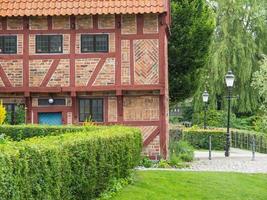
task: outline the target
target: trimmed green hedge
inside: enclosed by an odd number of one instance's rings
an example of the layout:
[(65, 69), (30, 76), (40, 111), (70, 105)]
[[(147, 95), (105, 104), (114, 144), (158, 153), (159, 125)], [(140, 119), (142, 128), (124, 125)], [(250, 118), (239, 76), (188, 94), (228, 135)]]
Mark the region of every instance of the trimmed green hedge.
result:
[(80, 132), (86, 130), (90, 131), (93, 130), (99, 129), (102, 127), (98, 126), (58, 126), (38, 125), (1, 125), (0, 128), (0, 135), (3, 134), (11, 139), (16, 141), (20, 141), (29, 138), (40, 136), (57, 135), (69, 132)]
[(225, 132), (221, 130), (206, 130), (202, 129), (194, 130), (186, 129), (184, 130), (183, 131), (183, 139), (189, 142), (194, 148), (201, 149), (209, 149), (209, 136), (213, 137), (212, 138), (212, 149), (215, 150), (224, 150), (225, 144)]
[(142, 137), (139, 129), (115, 126), (113, 127), (91, 131), (86, 131), (78, 133), (68, 133), (56, 136), (37, 137), (17, 142), (7, 142), (0, 145), (0, 200), (13, 200), (28, 199), (26, 200), (43, 199), (48, 200), (93, 199), (106, 189), (112, 179), (117, 178), (123, 178), (129, 175), (131, 169), (136, 166), (139, 162), (142, 146)]
[[(184, 140), (189, 142), (194, 148), (199, 149), (209, 149), (209, 136), (213, 137), (212, 138), (212, 150), (224, 150), (225, 145), (226, 141), (226, 129), (208, 129), (204, 130), (204, 129), (189, 128), (181, 130), (175, 129), (170, 130), (170, 139), (174, 141)], [(255, 138), (256, 148), (256, 152), (267, 153), (267, 135), (265, 134), (255, 132), (239, 130), (233, 130), (231, 133), (231, 146), (237, 148), (251, 150), (251, 146), (253, 137)]]

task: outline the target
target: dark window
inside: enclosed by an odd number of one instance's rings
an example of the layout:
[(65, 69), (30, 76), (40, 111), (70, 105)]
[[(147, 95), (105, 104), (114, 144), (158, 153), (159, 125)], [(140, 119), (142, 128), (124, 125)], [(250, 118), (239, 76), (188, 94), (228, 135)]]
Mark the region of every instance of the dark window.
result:
[(36, 53), (62, 53), (62, 42), (63, 38), (62, 35), (37, 35), (36, 38)]
[(0, 36), (0, 54), (16, 54), (17, 52), (17, 36)]
[(80, 99), (79, 102), (79, 120), (80, 122), (84, 122), (88, 120), (91, 120), (95, 122), (103, 122), (103, 99)]
[(66, 105), (66, 100), (64, 99), (52, 99), (54, 100), (52, 104), (50, 102), (49, 104), (49, 99), (38, 99), (38, 105), (41, 106), (57, 105), (64, 105), (62, 106)]
[(5, 122), (12, 125), (25, 123), (25, 109), (24, 105), (21, 105), (12, 103), (10, 104), (4, 104), (4, 106), (6, 110), (6, 117)]
[(106, 34), (100, 34), (96, 35), (81, 35), (81, 51), (82, 53), (91, 52), (108, 52), (108, 35)]

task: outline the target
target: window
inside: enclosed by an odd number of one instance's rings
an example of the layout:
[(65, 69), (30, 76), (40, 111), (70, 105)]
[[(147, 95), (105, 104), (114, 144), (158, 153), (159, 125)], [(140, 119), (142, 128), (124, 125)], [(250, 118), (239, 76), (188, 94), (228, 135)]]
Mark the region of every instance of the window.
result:
[(6, 111), (7, 112), (5, 122), (7, 122), (9, 124), (13, 125), (17, 124), (21, 124), (25, 123), (25, 106), (21, 104), (17, 104), (12, 103), (8, 104), (4, 104)]
[(82, 53), (91, 52), (108, 52), (108, 35), (106, 34), (101, 34), (97, 35), (81, 35), (81, 51)]
[(63, 38), (62, 35), (37, 35), (36, 38), (36, 53), (62, 53), (62, 42)]
[(82, 122), (83, 122), (90, 119), (91, 120), (95, 122), (103, 122), (103, 99), (80, 99), (79, 102), (79, 121)]
[(16, 54), (17, 52), (17, 36), (0, 36), (0, 54)]

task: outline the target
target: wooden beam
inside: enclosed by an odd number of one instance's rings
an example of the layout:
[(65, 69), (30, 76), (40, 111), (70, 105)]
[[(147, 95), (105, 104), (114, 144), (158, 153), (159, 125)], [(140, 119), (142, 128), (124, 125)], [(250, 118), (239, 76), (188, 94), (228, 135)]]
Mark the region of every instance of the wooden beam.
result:
[(97, 77), (97, 76), (101, 70), (106, 60), (106, 58), (104, 59), (103, 57), (98, 63), (93, 73), (92, 74), (92, 75), (89, 81), (88, 82), (87, 86), (90, 87), (88, 86), (92, 86)]
[(0, 63), (0, 76), (3, 82), (6, 87), (12, 87), (12, 85), (7, 76), (4, 70), (3, 69), (3, 68)]
[(56, 69), (60, 61), (60, 59), (55, 59), (52, 63), (48, 71), (41, 84), (40, 87), (44, 87), (47, 86), (48, 83)]
[(156, 130), (155, 130), (147, 137), (143, 143), (143, 145), (144, 147), (150, 144), (153, 140), (154, 138), (155, 140), (155, 137), (159, 135), (160, 131), (159, 127), (157, 127)]

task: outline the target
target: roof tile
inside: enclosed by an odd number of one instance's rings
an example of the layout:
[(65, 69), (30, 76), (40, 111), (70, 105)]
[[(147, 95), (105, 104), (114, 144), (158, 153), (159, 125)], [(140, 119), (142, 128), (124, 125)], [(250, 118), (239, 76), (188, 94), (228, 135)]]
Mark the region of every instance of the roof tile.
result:
[(167, 12), (166, 3), (167, 0), (0, 0), (0, 17), (21, 16), (38, 16), (61, 15), (96, 14), (122, 14), (155, 13), (160, 13)]

